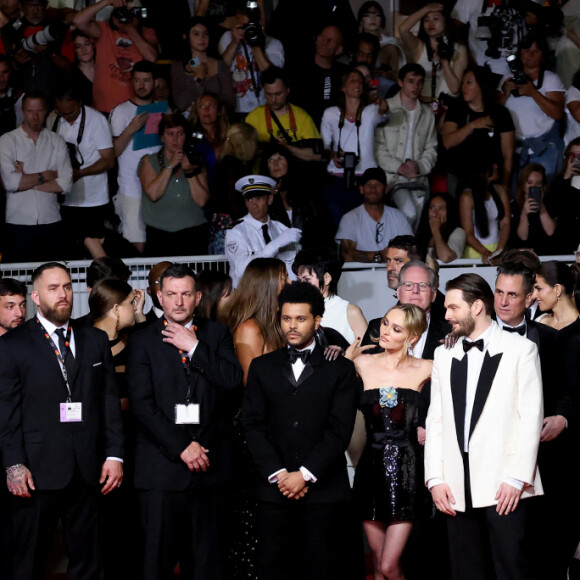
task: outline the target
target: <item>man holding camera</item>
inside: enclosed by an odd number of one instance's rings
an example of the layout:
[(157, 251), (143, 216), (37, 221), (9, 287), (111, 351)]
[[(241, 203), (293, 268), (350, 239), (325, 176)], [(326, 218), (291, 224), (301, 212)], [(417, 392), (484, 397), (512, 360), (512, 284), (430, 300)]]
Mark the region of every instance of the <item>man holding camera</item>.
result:
[(321, 140), (320, 135), (311, 117), (301, 108), (291, 104), (288, 101), (289, 88), (287, 78), (283, 70), (272, 65), (262, 75), (262, 82), (267, 104), (256, 107), (246, 118), (246, 122), (255, 127), (258, 133), (258, 140), (265, 143), (275, 141), (286, 147), (293, 156), (305, 161), (319, 161), (322, 157), (315, 144), (315, 140)]
[(269, 67), (273, 65), (280, 67), (284, 67), (284, 50), (280, 41), (265, 35), (259, 22), (259, 11), (257, 7), (257, 2), (250, 1), (246, 3), (246, 8), (239, 9), (234, 21), (234, 25), (231, 31), (224, 33), (219, 42), (218, 50), (226, 65), (230, 67), (236, 95), (236, 104), (235, 111), (241, 117), (250, 112), (265, 102), (264, 90), (261, 80), (261, 74)]
[[(93, 88), (93, 105), (97, 110), (108, 114), (115, 106), (131, 98), (131, 90), (132, 70), (135, 64), (143, 59), (152, 62), (157, 61), (158, 51), (157, 39), (153, 29), (142, 25), (140, 17), (145, 14), (135, 8), (131, 8), (131, 3), (124, 0), (101, 0), (78, 13), (74, 19), (74, 25), (95, 40), (96, 55), (95, 64), (95, 74)], [(108, 22), (95, 22), (94, 18), (104, 8), (112, 5), (114, 9)]]
[[(73, 185), (61, 208), (64, 225), (69, 235), (69, 242), (79, 243), (85, 247), (93, 258), (104, 256), (103, 241), (105, 233), (104, 223), (109, 209), (109, 196), (107, 170), (114, 166), (114, 152), (110, 127), (105, 117), (95, 110), (83, 104), (76, 88), (68, 86), (61, 89), (56, 96), (56, 110), (48, 116), (47, 127), (62, 136), (66, 141), (73, 169)], [(85, 254), (77, 248), (68, 247), (69, 255), (74, 258), (81, 258)]]
[(41, 93), (32, 91), (24, 96), (22, 106), (24, 120), (22, 126), (0, 137), (0, 172), (6, 192), (6, 223), (4, 227), (3, 262), (22, 262), (50, 260), (62, 257), (64, 234), (57, 195), (70, 190), (72, 183), (72, 170), (66, 145), (62, 137), (44, 128), (44, 122), (47, 114), (46, 99)]

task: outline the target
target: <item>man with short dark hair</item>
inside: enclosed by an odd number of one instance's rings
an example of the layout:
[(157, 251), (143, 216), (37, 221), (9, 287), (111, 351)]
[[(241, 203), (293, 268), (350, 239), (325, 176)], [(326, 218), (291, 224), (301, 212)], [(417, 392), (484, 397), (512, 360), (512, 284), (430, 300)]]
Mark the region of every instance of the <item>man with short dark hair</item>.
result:
[(396, 236), (405, 234), (412, 235), (411, 227), (401, 212), (384, 204), (387, 182), (384, 170), (375, 167), (367, 169), (359, 179), (359, 191), (363, 198), (363, 204), (345, 214), (341, 219), (335, 238), (336, 243), (340, 243), (341, 254), (345, 262), (384, 262), (389, 241)]
[(435, 117), (430, 107), (420, 101), (425, 75), (425, 71), (419, 64), (405, 64), (399, 71), (398, 83), (401, 88), (399, 93), (387, 100), (390, 113), (388, 121), (378, 126), (375, 132), (375, 158), (378, 165), (387, 173), (387, 183), (390, 188), (397, 186), (396, 191), (391, 193), (392, 200), (405, 215), (413, 227), (417, 227), (428, 189), (428, 179), (437, 159), (437, 137), (435, 127)]
[(62, 519), (68, 558), (68, 575), (71, 580), (98, 580), (101, 576), (98, 527), (99, 493), (106, 495), (121, 485), (123, 474), (123, 431), (119, 396), (107, 334), (88, 325), (80, 325), (71, 319), (73, 294), (70, 274), (62, 264), (53, 262), (38, 267), (32, 275), (33, 290), (31, 296), (37, 307), (37, 315), (0, 339), (0, 441), (8, 488), (12, 495), (12, 516), (14, 535), (14, 578), (31, 579), (42, 578), (58, 520)]
[(0, 137), (0, 172), (6, 192), (6, 222), (4, 230), (3, 261), (8, 262), (30, 262), (61, 258), (63, 250), (64, 238), (58, 195), (69, 191), (72, 184), (72, 169), (66, 144), (60, 136), (44, 128), (44, 123), (47, 113), (45, 96), (38, 92), (30, 92), (23, 98), (22, 107), (24, 120), (22, 126)]
[(0, 336), (4, 335), (10, 330), (19, 326), (26, 320), (26, 302), (27, 290), (25, 284), (17, 280), (10, 278), (0, 278)]
[(386, 247), (385, 259), (388, 287), (393, 290), (397, 290), (399, 283), (399, 274), (403, 266), (410, 261), (418, 261), (425, 262), (426, 256), (426, 249), (419, 245), (416, 238), (411, 235), (398, 235), (391, 239)]
[(295, 244), (301, 239), (301, 230), (297, 228), (289, 228), (280, 222), (271, 219), (268, 214), (268, 209), (273, 200), (272, 188), (277, 184), (272, 178), (259, 175), (250, 175), (238, 180), (235, 185), (236, 189), (244, 198), (245, 204), (248, 210), (248, 214), (236, 222), (231, 229), (227, 230), (225, 238), (225, 253), (230, 265), (230, 274), (235, 289), (249, 262), (256, 258), (269, 257), (276, 257), (285, 262), (290, 279), (296, 279), (291, 267), (296, 255), (296, 249)]
[[(107, 171), (114, 166), (114, 152), (110, 127), (103, 115), (82, 102), (77, 89), (71, 86), (65, 86), (56, 93), (55, 104), (55, 111), (48, 116), (47, 127), (63, 137), (67, 144), (73, 167), (73, 185), (61, 207), (64, 225), (67, 230), (69, 258), (83, 258), (87, 250), (93, 258), (103, 257), (105, 253), (103, 242), (105, 235), (105, 222), (109, 214), (109, 195)], [(80, 247), (73, 247), (75, 243)]]
[(353, 363), (341, 357), (334, 361), (326, 360), (322, 349), (313, 338), (324, 312), (324, 303), (320, 291), (308, 283), (296, 282), (284, 287), (279, 297), (281, 324), (288, 346), (255, 359), (250, 366), (243, 409), (243, 420), (248, 447), (256, 468), (256, 495), (259, 502), (258, 517), (258, 575), (263, 580), (294, 578), (297, 558), (301, 577), (311, 579), (339, 577), (344, 570), (345, 554), (336, 531), (336, 516), (348, 508), (350, 494), (345, 455), (353, 429), (356, 412), (357, 380)]
[(450, 548), (452, 579), (482, 580), (486, 577), (487, 557), (486, 545), (490, 542), (493, 564), (498, 580), (531, 578), (526, 569), (525, 537), (526, 502), (520, 500), (542, 494), (542, 486), (537, 468), (537, 456), (543, 417), (543, 403), (540, 364), (536, 344), (515, 334), (503, 331), (492, 319), (494, 296), (486, 281), (476, 274), (463, 274), (447, 283), (445, 300), (446, 316), (458, 341), (451, 349), (440, 348), (435, 351), (431, 389), (431, 399), (426, 426), (425, 459), (425, 480), (437, 509), (446, 514)]
[(152, 307), (147, 313), (145, 322), (149, 324), (154, 322), (164, 314), (158, 298), (158, 292), (160, 289), (160, 285), (161, 277), (166, 270), (174, 264), (168, 261), (161, 261), (151, 267), (148, 276), (148, 285), (147, 292), (152, 302)]
[(227, 406), (219, 405), (223, 397), (236, 396), (232, 391), (241, 386), (243, 374), (235, 353), (232, 339), (226, 326), (211, 321), (193, 318), (202, 293), (196, 289), (195, 276), (190, 268), (181, 264), (172, 264), (161, 276), (157, 296), (164, 313), (157, 321), (134, 333), (129, 342), (127, 373), (130, 406), (138, 427), (134, 485), (138, 492), (142, 523), (145, 533), (144, 580), (157, 580), (171, 577), (177, 562), (188, 562), (193, 558), (196, 578), (220, 579), (217, 508), (217, 486), (226, 480), (232, 467), (231, 463)]

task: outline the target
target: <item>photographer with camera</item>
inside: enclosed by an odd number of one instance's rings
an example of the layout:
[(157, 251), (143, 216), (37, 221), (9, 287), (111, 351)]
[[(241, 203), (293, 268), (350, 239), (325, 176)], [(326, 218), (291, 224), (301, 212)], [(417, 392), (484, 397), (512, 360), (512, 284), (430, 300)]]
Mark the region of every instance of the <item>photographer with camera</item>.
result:
[(565, 88), (557, 75), (546, 69), (545, 60), (549, 53), (549, 48), (546, 41), (542, 36), (531, 33), (520, 42), (516, 60), (510, 58), (511, 75), (502, 79), (502, 91), (499, 101), (511, 112), (516, 131), (516, 156), (514, 160), (514, 179), (518, 176), (520, 169), (532, 162), (545, 166), (547, 183), (551, 182), (560, 169), (562, 161), (563, 145), (559, 129), (559, 122), (564, 115)]
[[(86, 256), (85, 247), (93, 259), (106, 255), (103, 245), (105, 234), (105, 222), (109, 216), (110, 209), (107, 171), (114, 166), (114, 153), (111, 130), (106, 118), (97, 111), (81, 102), (81, 98), (77, 88), (69, 85), (62, 88), (57, 94), (55, 100), (55, 111), (48, 116), (47, 127), (62, 136), (67, 145), (73, 170), (73, 185), (61, 207), (63, 223), (68, 233), (68, 258), (81, 259)], [(82, 248), (72, 247), (77, 244)]]
[[(424, 102), (431, 103), (435, 112), (443, 112), (442, 103), (438, 100), (441, 93), (446, 95), (457, 96), (460, 91), (463, 73), (468, 63), (468, 52), (465, 46), (454, 41), (454, 29), (453, 22), (441, 3), (430, 3), (408, 17), (399, 25), (399, 32), (403, 46), (411, 57), (411, 61), (419, 64), (425, 69), (426, 73), (422, 96)], [(418, 36), (411, 31), (420, 21)]]
[(42, 90), (50, 105), (54, 93), (66, 78), (71, 68), (71, 62), (63, 56), (62, 51), (64, 43), (68, 43), (72, 55), (72, 41), (68, 35), (68, 27), (60, 20), (46, 19), (47, 0), (26, 0), (21, 2), (22, 13), (17, 30), (17, 39), (12, 56), (13, 65), (15, 69), (15, 83), (24, 93), (33, 90)]
[(143, 157), (137, 170), (143, 191), (142, 207), (142, 215), (146, 228), (146, 252), (147, 256), (190, 255), (207, 255), (208, 237), (208, 227), (203, 210), (209, 198), (207, 175), (193, 146), (188, 146), (187, 140), (191, 138), (192, 131), (190, 125), (179, 113), (164, 115), (159, 125), (159, 133), (163, 145), (160, 151)]
[[(93, 107), (107, 115), (114, 107), (131, 98), (131, 75), (133, 67), (138, 61), (144, 60), (155, 62), (159, 53), (155, 31), (142, 23), (147, 12), (143, 9), (131, 8), (131, 3), (124, 0), (102, 0), (88, 6), (74, 17), (74, 25), (95, 41), (96, 54), (93, 93)], [(93, 20), (99, 12), (109, 6), (114, 7), (108, 22)]]
[(400, 91), (393, 97), (387, 100), (390, 116), (387, 122), (379, 125), (375, 132), (374, 152), (377, 163), (386, 172), (389, 189), (397, 186), (395, 191), (391, 191), (391, 199), (407, 218), (412, 227), (417, 227), (428, 191), (429, 177), (437, 159), (437, 139), (435, 127), (435, 116), (429, 106), (421, 102), (420, 97), (424, 86), (425, 70), (419, 64), (405, 64), (399, 71), (399, 81)]
[(343, 215), (360, 204), (360, 196), (356, 188), (355, 177), (363, 174), (365, 170), (376, 165), (373, 149), (375, 127), (381, 122), (386, 121), (388, 108), (386, 101), (382, 100), (379, 104), (367, 105), (366, 85), (364, 77), (358, 69), (351, 69), (342, 76), (341, 90), (337, 99), (340, 105), (327, 108), (322, 116), (321, 131), (326, 155), (329, 160), (327, 169), (332, 181), (324, 187), (324, 195), (337, 225)]
[(226, 64), (230, 69), (236, 95), (236, 104), (235, 111), (239, 120), (258, 106), (266, 102), (260, 75), (269, 67), (273, 65), (282, 68), (284, 64), (284, 50), (281, 42), (264, 34), (260, 22), (260, 13), (257, 0), (249, 0), (244, 7), (238, 9), (232, 30), (224, 33), (219, 41), (218, 50)]
[(208, 55), (208, 48), (210, 44), (210, 30), (208, 21), (201, 17), (194, 17), (190, 22), (187, 35), (184, 35), (184, 42), (186, 46), (184, 50), (184, 57), (182, 61), (174, 61), (171, 65), (171, 82), (173, 98), (178, 109), (182, 112), (188, 109), (197, 98), (208, 92), (218, 96), (220, 100), (228, 109), (233, 111), (235, 104), (235, 95), (232, 77), (228, 67), (222, 59), (217, 59)]

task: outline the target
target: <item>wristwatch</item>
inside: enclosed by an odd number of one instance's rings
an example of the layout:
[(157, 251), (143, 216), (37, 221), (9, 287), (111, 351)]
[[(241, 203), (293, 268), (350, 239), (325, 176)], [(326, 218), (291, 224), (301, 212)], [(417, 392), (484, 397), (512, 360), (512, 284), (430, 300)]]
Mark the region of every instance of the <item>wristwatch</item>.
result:
[(373, 258), (373, 261), (376, 263), (381, 263), (382, 261), (382, 257), (380, 253), (378, 252), (376, 252)]
[(42, 172), (38, 174), (38, 184), (41, 185), (45, 183), (46, 181), (45, 177), (43, 176)]

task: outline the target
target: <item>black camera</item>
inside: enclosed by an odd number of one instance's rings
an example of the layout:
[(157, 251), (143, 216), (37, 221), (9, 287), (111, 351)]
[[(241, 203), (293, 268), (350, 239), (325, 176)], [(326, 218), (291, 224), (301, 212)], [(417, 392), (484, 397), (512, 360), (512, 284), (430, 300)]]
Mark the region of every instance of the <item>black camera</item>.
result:
[(516, 31), (521, 27), (523, 19), (520, 14), (516, 11), (503, 6), (499, 6), (489, 15), (482, 16), (478, 17), (477, 24), (476, 38), (487, 41), (488, 46), (485, 55), (491, 58), (499, 58), (502, 51), (512, 50), (517, 43)]
[(261, 16), (257, 0), (248, 0), (246, 3), (246, 10), (249, 21), (245, 26), (245, 30), (244, 39), (247, 44), (252, 47), (259, 46), (264, 46), (265, 42), (265, 36), (260, 22)]
[[(529, 80), (527, 76), (523, 71), (523, 68), (521, 62), (516, 55), (510, 55), (505, 59), (508, 65), (512, 76), (512, 81), (518, 85), (522, 85), (526, 84)], [(519, 97), (520, 95), (519, 91), (516, 87), (511, 93), (515, 97)]]
[(36, 48), (39, 46), (44, 46), (50, 43), (55, 42), (64, 37), (68, 28), (63, 22), (56, 21), (47, 25), (42, 29), (22, 40), (21, 45), (24, 50), (31, 52), (36, 52)]
[(453, 47), (452, 47), (448, 37), (445, 34), (436, 38), (438, 46), (437, 47), (437, 53), (441, 59), (451, 61), (453, 54)]
[(147, 18), (147, 8), (143, 7), (134, 7), (130, 8), (126, 6), (121, 6), (113, 9), (111, 16), (116, 19), (123, 24), (127, 22), (134, 17), (140, 17), (144, 19)]
[(204, 138), (203, 132), (195, 130), (193, 130), (187, 141), (184, 152), (190, 164), (196, 169), (197, 173), (200, 172), (205, 160), (204, 155), (199, 150), (199, 145)]
[(355, 184), (355, 170), (359, 160), (357, 155), (352, 152), (344, 152), (339, 155), (338, 160), (343, 168), (344, 185), (345, 189), (352, 189)]

